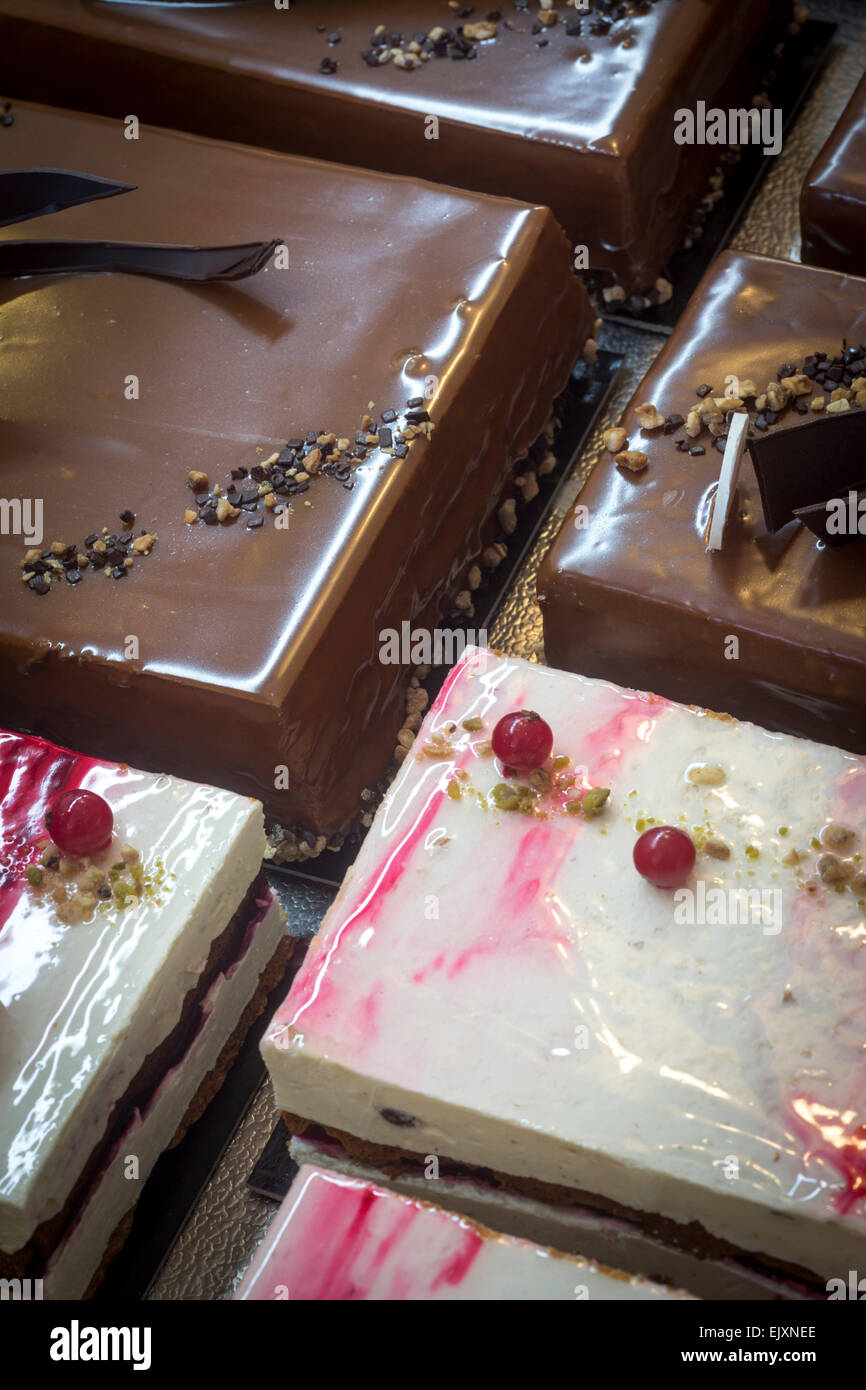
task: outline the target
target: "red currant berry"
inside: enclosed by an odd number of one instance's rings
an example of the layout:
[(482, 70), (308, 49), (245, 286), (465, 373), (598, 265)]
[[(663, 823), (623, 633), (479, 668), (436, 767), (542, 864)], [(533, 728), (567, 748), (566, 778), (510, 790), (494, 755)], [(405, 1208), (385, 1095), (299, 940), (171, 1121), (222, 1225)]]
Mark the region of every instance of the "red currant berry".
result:
[(642, 833), (634, 845), (633, 856), (635, 867), (640, 874), (657, 887), (670, 888), (680, 885), (686, 881), (694, 865), (696, 855), (694, 843), (686, 832), (671, 826), (662, 826), (650, 829)]
[(107, 802), (99, 795), (89, 790), (78, 788), (61, 792), (55, 800), (46, 820), (52, 839), (65, 856), (78, 857), (96, 854), (108, 846), (113, 832), (113, 813)]
[(491, 741), (494, 754), (505, 764), (519, 771), (538, 769), (550, 755), (553, 744), (553, 733), (549, 725), (534, 711), (522, 710), (502, 717), (494, 728)]

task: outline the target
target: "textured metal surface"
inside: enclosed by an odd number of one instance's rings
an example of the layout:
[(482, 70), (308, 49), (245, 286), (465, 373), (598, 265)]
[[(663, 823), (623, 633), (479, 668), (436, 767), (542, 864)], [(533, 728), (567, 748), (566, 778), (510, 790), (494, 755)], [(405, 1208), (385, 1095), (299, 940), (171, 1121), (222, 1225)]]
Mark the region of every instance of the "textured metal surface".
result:
[[(229, 1296), (264, 1234), (276, 1209), (273, 1204), (250, 1193), (246, 1179), (270, 1134), (275, 1116), (269, 1087), (266, 1082), (259, 1089), (147, 1296), (156, 1299), (216, 1299)], [(839, 32), (828, 62), (774, 166), (732, 239), (734, 247), (788, 259), (799, 259), (799, 193), (807, 169), (836, 122), (866, 66), (866, 0), (812, 0), (812, 15), (838, 23)], [(538, 538), (491, 630), (491, 643), (509, 652), (531, 659), (541, 659), (541, 616), (535, 602), (535, 579), (539, 563), (581, 487), (602, 452), (602, 432), (614, 425), (634, 389), (666, 340), (619, 325), (606, 325), (600, 333), (600, 346), (624, 353), (625, 363), (617, 389)], [(310, 884), (301, 894), (295, 888), (285, 900), (302, 935), (314, 928), (328, 903), (327, 891)]]

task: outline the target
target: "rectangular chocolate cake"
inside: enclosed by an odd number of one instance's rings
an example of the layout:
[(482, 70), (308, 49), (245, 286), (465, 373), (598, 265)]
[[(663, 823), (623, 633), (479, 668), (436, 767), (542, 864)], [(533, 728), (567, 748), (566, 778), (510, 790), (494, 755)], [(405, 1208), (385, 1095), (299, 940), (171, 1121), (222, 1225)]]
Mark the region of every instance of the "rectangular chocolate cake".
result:
[(292, 942), (260, 867), (266, 842), (261, 805), (231, 793), (80, 756), (37, 738), (0, 732), (0, 1272), (2, 1279), (41, 1281), (44, 1298), (80, 1298), (99, 1281), (126, 1234), (141, 1189), (160, 1154), (180, 1138), (217, 1090), (249, 1026), (284, 973)]
[(811, 167), (801, 191), (802, 261), (862, 276), (866, 273), (866, 75), (864, 75), (830, 137)]
[(748, 454), (740, 469), (737, 494), (720, 552), (707, 552), (707, 534), (732, 411), (747, 411), (753, 441), (782, 431), (821, 429), (806, 422), (845, 412), (860, 412), (866, 399), (866, 280), (746, 254), (727, 252), (708, 271), (671, 338), (640, 385), (542, 566), (539, 581), (547, 657), (552, 664), (757, 720), (769, 727), (866, 753), (866, 569), (861, 541), (830, 550), (796, 519), (773, 533), (766, 525), (757, 479)]
[(544, 209), (141, 127), (133, 139), (124, 123), (18, 104), (0, 128), (0, 169), (67, 169), (133, 184), (133, 190), (3, 230), (0, 255), (25, 238), (59, 238), (218, 245), (283, 239), (267, 268), (243, 282), (199, 284), (127, 274), (38, 276), (0, 281), (4, 398), (0, 435), (5, 496), (42, 513), (41, 534), (0, 536), (0, 713), (7, 723), (152, 770), (211, 780), (263, 801), (271, 821), (300, 830), (285, 841), (292, 855), (339, 843), (393, 758), (400, 729), (417, 727), (422, 691), (409, 689), (411, 668), (380, 660), (383, 630), (472, 618), (472, 594), (485, 566), (499, 563), (520, 492), (553, 458), (542, 448), (535, 466), (519, 462), (549, 423), (552, 407), (592, 329), (593, 315), (561, 229)]
[(234, 1297), (242, 1301), (443, 1301), (460, 1300), (483, 1301), (662, 1301), (687, 1297), (663, 1286), (495, 1232), (427, 1202), (408, 1199), (375, 1184), (311, 1165), (302, 1167)]
[(625, 294), (645, 290), (656, 303), (671, 294), (662, 274), (669, 259), (705, 216), (704, 198), (722, 196), (708, 185), (723, 151), (717, 144), (675, 141), (676, 114), (687, 109), (749, 109), (761, 97), (796, 8), (791, 0), (600, 0), (582, 15), (566, 4), (508, 3), (493, 10), (450, 5), (445, 0), (296, 0), (287, 8), (265, 2), (207, 9), (149, 5), (94, 5), (82, 0), (0, 0), (0, 84), (9, 94), (125, 116), (326, 159), (413, 176), (550, 206), (573, 243), (587, 247), (591, 268), (617, 280)]
[(593, 1206), (699, 1258), (728, 1258), (823, 1289), (826, 1280), (862, 1266), (866, 1252), (861, 941), (866, 930), (866, 878), (861, 865), (866, 821), (866, 763), (855, 756), (617, 687), (480, 650), (459, 663), (432, 709), (262, 1046), (278, 1103), (291, 1128), (313, 1121), (339, 1137), (351, 1155), (388, 1166), (438, 1155), (536, 1198)]

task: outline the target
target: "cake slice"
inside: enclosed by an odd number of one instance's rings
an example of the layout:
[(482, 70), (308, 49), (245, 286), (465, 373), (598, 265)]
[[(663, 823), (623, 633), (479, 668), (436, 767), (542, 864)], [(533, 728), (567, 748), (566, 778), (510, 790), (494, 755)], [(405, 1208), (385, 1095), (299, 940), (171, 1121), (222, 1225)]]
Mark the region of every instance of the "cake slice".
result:
[(672, 291), (662, 273), (672, 253), (697, 239), (722, 182), (724, 145), (676, 139), (681, 112), (746, 111), (768, 103), (765, 88), (800, 6), (789, 0), (646, 0), (578, 7), (569, 4), (507, 3), (493, 10), (425, 0), (296, 0), (291, 5), (249, 4), (210, 8), (98, 5), (82, 0), (0, 0), (0, 49), (11, 55), (0, 76), (9, 95), (75, 105), (121, 118), (133, 111), (144, 121), (444, 183), (550, 206), (574, 245), (586, 247), (590, 268), (604, 275), (621, 298), (638, 292), (662, 303)]
[(866, 74), (855, 89), (839, 121), (809, 170), (801, 194), (802, 261), (862, 276), (866, 273)]
[(861, 859), (866, 828), (866, 764), (861, 758), (628, 690), (480, 651), (467, 656), (451, 674), (262, 1045), (278, 1104), (292, 1129), (313, 1121), (337, 1136), (355, 1158), (378, 1162), (450, 1160), (531, 1196), (595, 1207), (701, 1258), (733, 1258), (763, 1273), (777, 1271), (817, 1288), (866, 1259), (861, 941), (866, 933), (866, 880)]
[(217, 1090), (247, 1030), (283, 974), (293, 943), (261, 869), (265, 838), (261, 804), (228, 792), (84, 757), (37, 738), (0, 732), (0, 1277), (41, 1281), (45, 1298), (79, 1298), (98, 1283), (123, 1240), (139, 1193), (160, 1153), (179, 1139)]
[(862, 541), (832, 549), (817, 544), (815, 534), (795, 519), (773, 534), (765, 522), (758, 483), (749, 454), (743, 459), (721, 551), (707, 551), (708, 533), (732, 410), (747, 411), (752, 439), (802, 428), (830, 414), (863, 411), (866, 400), (866, 280), (749, 254), (725, 251), (707, 272), (673, 334), (638, 387), (617, 430), (607, 435), (608, 446), (542, 564), (538, 583), (547, 658), (552, 665), (719, 709), (778, 730), (866, 753), (866, 585)]
[(692, 1296), (715, 1301), (815, 1301), (816, 1293), (800, 1281), (751, 1268), (731, 1256), (710, 1260), (673, 1246), (642, 1229), (634, 1219), (617, 1217), (581, 1202), (551, 1202), (496, 1181), (484, 1172), (473, 1172), (460, 1165), (440, 1161), (437, 1175), (432, 1175), (430, 1162), (413, 1162), (401, 1154), (399, 1161), (388, 1159), (383, 1168), (372, 1161), (350, 1158), (343, 1144), (313, 1124), (291, 1139), (289, 1149), (291, 1160), (299, 1166), (309, 1164), (384, 1187), (414, 1201), (431, 1202), (498, 1232), (540, 1245), (668, 1287), (687, 1289)]
[(238, 1300), (347, 1301), (439, 1301), (443, 1300), (538, 1301), (604, 1301), (669, 1300), (687, 1296), (657, 1284), (491, 1230), (427, 1202), (403, 1197), (379, 1185), (310, 1165), (303, 1165), (234, 1296)]
[(0, 537), (0, 719), (89, 752), (226, 786), (262, 800), (288, 858), (335, 847), (371, 808), (377, 787), (420, 715), (409, 652), (382, 655), (389, 633), (471, 625), (474, 593), (502, 559), (524, 497), (537, 494), (554, 465), (552, 411), (595, 322), (565, 237), (547, 210), (147, 128), (127, 140), (125, 123), (18, 104), (0, 128), (0, 169), (69, 169), (136, 186), (132, 191), (5, 229), (0, 236), (229, 245), (283, 239), (268, 268), (242, 283), (201, 285), (115, 273), (2, 281), (4, 405), (0, 436), (7, 500), (44, 499), (38, 538), (29, 540), (14, 523)]

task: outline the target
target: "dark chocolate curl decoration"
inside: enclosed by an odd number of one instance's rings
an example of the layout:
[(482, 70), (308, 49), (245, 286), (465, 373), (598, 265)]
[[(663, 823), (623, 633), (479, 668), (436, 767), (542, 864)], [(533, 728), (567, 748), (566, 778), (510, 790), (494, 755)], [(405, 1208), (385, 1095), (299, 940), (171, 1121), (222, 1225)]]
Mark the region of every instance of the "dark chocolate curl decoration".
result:
[(22, 241), (0, 242), (0, 277), (71, 274), (104, 272), (133, 274), (191, 282), (233, 281), (252, 277), (264, 268), (281, 242), (277, 240), (222, 247), (201, 247), (90, 241)]
[(136, 186), (74, 171), (47, 169), (23, 169), (0, 172), (0, 227), (61, 211), (74, 206), (134, 190)]
[(838, 413), (826, 414), (807, 423), (768, 433), (748, 443), (760, 491), (766, 527), (772, 533), (794, 520), (797, 511), (847, 496), (850, 491), (861, 486), (866, 468), (866, 409), (852, 408)]
[(859, 538), (866, 538), (866, 480), (861, 480), (859, 484), (841, 497), (795, 509), (795, 516), (811, 531), (830, 548), (836, 548)]

